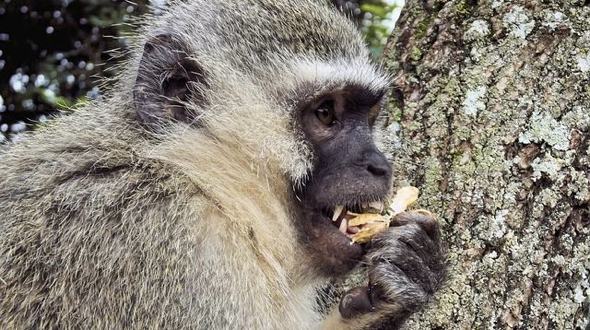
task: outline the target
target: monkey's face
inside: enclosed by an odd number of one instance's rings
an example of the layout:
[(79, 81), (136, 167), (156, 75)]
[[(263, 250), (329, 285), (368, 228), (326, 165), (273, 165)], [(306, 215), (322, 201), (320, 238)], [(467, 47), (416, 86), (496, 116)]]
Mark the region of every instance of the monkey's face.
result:
[(360, 245), (352, 243), (346, 234), (348, 230), (343, 217), (333, 213), (344, 209), (360, 212), (372, 205), (381, 203), (389, 192), (391, 176), (391, 167), (385, 157), (375, 146), (372, 136), (372, 125), (376, 117), (383, 92), (360, 87), (349, 87), (318, 97), (299, 111), (299, 121), (306, 138), (313, 148), (314, 156), (314, 163), (311, 175), (299, 193), (302, 208), (306, 210), (303, 219), (303, 233), (319, 269), (327, 275), (334, 275), (350, 270), (362, 256), (363, 250)]

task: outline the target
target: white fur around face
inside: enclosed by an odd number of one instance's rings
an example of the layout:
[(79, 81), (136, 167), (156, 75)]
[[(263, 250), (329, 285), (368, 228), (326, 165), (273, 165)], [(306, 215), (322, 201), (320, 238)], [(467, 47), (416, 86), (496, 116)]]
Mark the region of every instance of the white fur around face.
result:
[(324, 83), (328, 85), (333, 84), (366, 86), (372, 91), (379, 91), (385, 89), (388, 85), (389, 78), (378, 70), (374, 65), (364, 58), (355, 58), (353, 59), (342, 59), (335, 61), (330, 61), (303, 59), (293, 62), (292, 67), (293, 76), (296, 82), (302, 83), (307, 82)]

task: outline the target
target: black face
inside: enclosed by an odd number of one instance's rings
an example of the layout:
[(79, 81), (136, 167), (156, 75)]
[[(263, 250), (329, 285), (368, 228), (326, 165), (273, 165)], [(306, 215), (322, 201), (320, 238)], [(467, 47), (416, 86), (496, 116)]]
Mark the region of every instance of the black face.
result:
[(377, 93), (361, 88), (348, 88), (325, 95), (301, 109), (299, 121), (306, 137), (314, 149), (315, 162), (311, 177), (298, 193), (303, 212), (301, 222), (302, 232), (318, 268), (328, 275), (335, 275), (350, 270), (363, 256), (363, 247), (353, 244), (347, 235), (346, 229), (340, 231), (340, 221), (331, 221), (336, 206), (343, 206), (348, 209), (359, 212), (370, 202), (382, 201), (389, 192), (391, 176), (391, 167), (385, 157), (376, 147), (372, 138), (372, 124), (378, 113), (379, 104), (383, 93)]

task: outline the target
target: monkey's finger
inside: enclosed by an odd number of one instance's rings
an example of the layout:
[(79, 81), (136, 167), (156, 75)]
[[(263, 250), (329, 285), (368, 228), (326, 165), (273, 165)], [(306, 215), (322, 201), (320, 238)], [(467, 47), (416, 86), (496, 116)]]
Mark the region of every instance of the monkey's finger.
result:
[(413, 250), (417, 252), (422, 259), (429, 260), (431, 255), (440, 249), (438, 242), (433, 239), (427, 233), (420, 224), (413, 223), (409, 223), (403, 226), (391, 227), (386, 231), (379, 234), (372, 240), (370, 250), (377, 253), (380, 251), (395, 251), (390, 248), (400, 240), (410, 246)]
[(348, 319), (353, 318), (359, 315), (367, 313), (376, 310), (370, 301), (368, 287), (364, 286), (354, 288), (345, 293), (341, 300), (339, 305), (339, 309), (340, 313), (343, 318)]
[(419, 210), (417, 211), (413, 211), (403, 212), (395, 216), (391, 221), (390, 226), (395, 227), (403, 226), (411, 223), (415, 223), (422, 227), (431, 238), (438, 240), (440, 234), (439, 223), (427, 210), (428, 214), (423, 211)]
[(398, 305), (403, 310), (410, 311), (414, 311), (427, 302), (428, 298), (428, 294), (415, 282), (406, 275), (403, 270), (398, 267), (394, 264), (389, 264), (381, 263), (372, 268), (369, 272), (369, 299), (376, 308), (380, 308), (381, 304), (391, 305), (392, 304)]
[[(391, 229), (406, 232), (404, 233), (394, 233), (385, 248), (373, 251), (368, 257), (369, 263), (374, 267), (378, 265), (394, 265), (399, 269), (413, 282), (421, 286), (423, 290), (432, 294), (439, 280), (437, 275), (438, 265), (438, 260), (430, 254), (438, 254), (437, 251), (427, 251), (423, 249), (424, 245), (416, 246), (416, 241), (426, 240), (430, 240), (423, 231), (419, 227), (412, 225), (413, 228), (400, 227)], [(410, 232), (410, 237), (405, 237), (408, 232)]]
[(421, 227), (414, 223), (405, 226), (388, 228), (389, 230), (377, 236), (372, 242), (370, 251), (366, 259), (371, 263), (383, 258), (392, 260), (402, 258), (406, 255), (402, 251), (410, 250), (428, 267), (423, 270), (433, 273), (435, 277), (430, 283), (434, 283), (431, 287), (437, 288), (445, 276), (445, 262), (442, 256), (444, 250), (440, 241), (436, 241), (430, 238), (426, 232)]

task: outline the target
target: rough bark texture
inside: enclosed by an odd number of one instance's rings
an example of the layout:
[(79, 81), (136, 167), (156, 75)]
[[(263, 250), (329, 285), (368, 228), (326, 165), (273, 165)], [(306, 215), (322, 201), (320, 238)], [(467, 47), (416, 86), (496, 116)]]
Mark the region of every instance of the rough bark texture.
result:
[(590, 270), (590, 1), (491, 0), (413, 1), (408, 2), (388, 47), (386, 62), (393, 76), (394, 86), (389, 106), (388, 136), (384, 144), (395, 159), (398, 183), (417, 185), (422, 191), (421, 206), (439, 214), (449, 247), (450, 278), (447, 285), (428, 309), (414, 316), (407, 326), (412, 329), (584, 329), (589, 323)]

